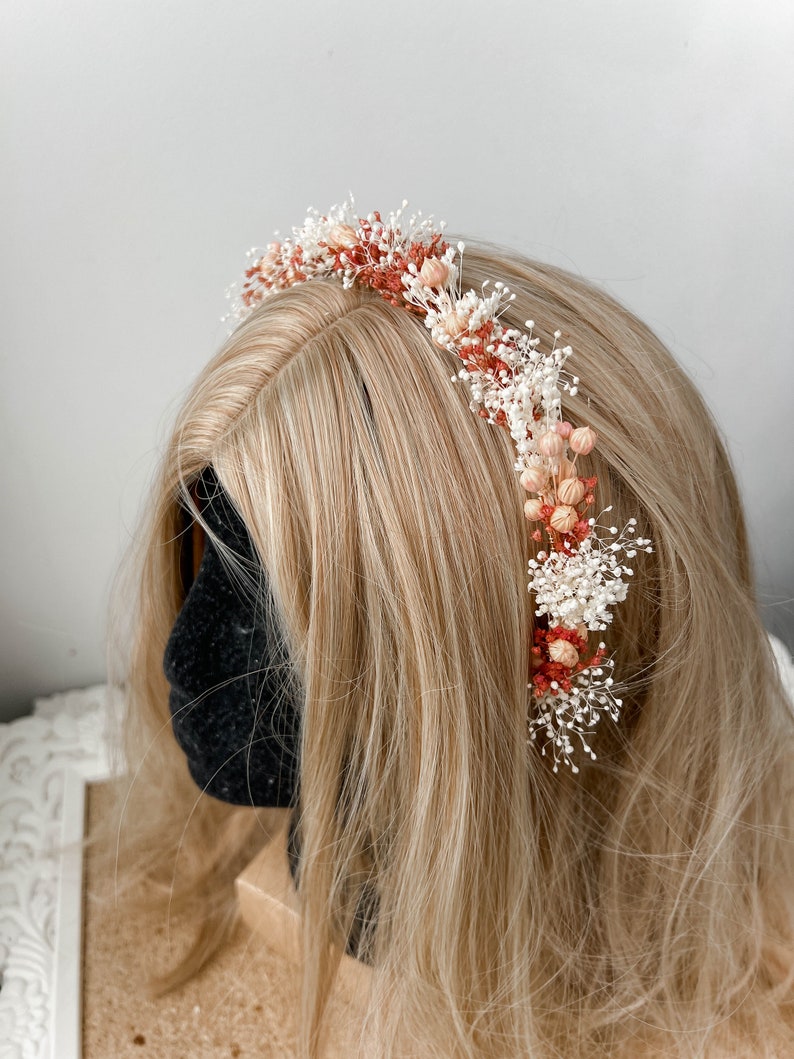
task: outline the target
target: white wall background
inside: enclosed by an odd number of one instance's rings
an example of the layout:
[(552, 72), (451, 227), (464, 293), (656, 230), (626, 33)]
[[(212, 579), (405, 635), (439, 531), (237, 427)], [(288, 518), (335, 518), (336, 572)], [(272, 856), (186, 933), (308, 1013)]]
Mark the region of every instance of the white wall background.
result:
[(245, 249), (302, 220), (307, 204), (326, 208), (353, 188), (362, 211), (394, 208), (402, 199), (449, 222), (450, 229), (503, 242), (597, 280), (647, 320), (676, 353), (708, 397), (728, 441), (746, 499), (765, 620), (792, 643), (794, 636), (791, 453), (794, 173), (794, 6), (785, 0), (749, 4), (742, 0), (403, 0), (398, 4), (361, 0), (215, 3), (197, 0), (4, 0), (0, 8), (1, 235), (0, 244), (0, 497), (0, 704), (8, 717), (27, 708), (31, 696), (101, 680), (107, 592), (174, 413), (192, 379), (223, 337), (224, 288), (240, 274)]

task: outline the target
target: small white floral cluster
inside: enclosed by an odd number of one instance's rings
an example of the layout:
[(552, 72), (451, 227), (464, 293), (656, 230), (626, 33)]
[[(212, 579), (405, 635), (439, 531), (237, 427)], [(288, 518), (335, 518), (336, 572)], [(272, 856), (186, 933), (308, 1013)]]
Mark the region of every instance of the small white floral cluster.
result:
[[(535, 594), (536, 615), (547, 616), (549, 626), (604, 631), (613, 620), (612, 608), (627, 597), (628, 586), (624, 578), (633, 576), (634, 570), (622, 561), (635, 557), (638, 550), (652, 552), (650, 540), (636, 536), (636, 519), (631, 518), (620, 534), (616, 526), (608, 527), (609, 536), (596, 534), (596, 519), (589, 520), (593, 532), (581, 542), (575, 551), (542, 551), (528, 562), (529, 590)], [(603, 641), (598, 648), (598, 662), (572, 676), (569, 689), (563, 692), (556, 680), (537, 700), (537, 715), (530, 720), (531, 740), (542, 730), (546, 736), (546, 747), (550, 747), (554, 761), (553, 772), (563, 763), (578, 771), (572, 759), (574, 748), (571, 735), (577, 736), (584, 752), (594, 760), (596, 756), (587, 740), (601, 717), (606, 714), (616, 721), (623, 701), (614, 694), (613, 659), (600, 657), (605, 648)]]
[(461, 291), (461, 265), (465, 244), (449, 245), (443, 240), (444, 225), (418, 213), (405, 217), (406, 201), (397, 212), (356, 217), (352, 198), (322, 215), (313, 209), (290, 237), (269, 244), (264, 251), (250, 251), (244, 284), (226, 291), (233, 304), (227, 319), (243, 321), (268, 294), (320, 277), (335, 277), (346, 289), (356, 284), (367, 286), (390, 301), (422, 316), (434, 342), (458, 356), (463, 366), (450, 378), (467, 382), (473, 410), (493, 424), (507, 428), (516, 446), (516, 467), (525, 490), (539, 494), (524, 504), (526, 518), (539, 524), (531, 536), (540, 542), (543, 527), (553, 547), (529, 561), (529, 590), (535, 594), (536, 616), (544, 618), (549, 628), (536, 630), (532, 682), (537, 713), (530, 721), (530, 739), (544, 732), (557, 769), (561, 762), (574, 770), (572, 736), (577, 736), (585, 753), (595, 757), (586, 739), (604, 714), (616, 720), (621, 702), (613, 693), (612, 660), (604, 657), (604, 643), (590, 656), (586, 632), (606, 629), (612, 620), (611, 609), (625, 598), (632, 569), (624, 563), (641, 549), (651, 552), (650, 541), (636, 536), (636, 520), (631, 518), (622, 533), (585, 518), (597, 479), (580, 476), (575, 460), (591, 451), (598, 437), (588, 426), (576, 428), (562, 417), (562, 393), (576, 394), (579, 380), (564, 369), (572, 348), (556, 346), (562, 333), (556, 331), (552, 351), (542, 353), (530, 319), (524, 332), (502, 326), (501, 316), (515, 297), (503, 283), (484, 284), (482, 291)]
[[(537, 443), (538, 432), (535, 414), (538, 409), (542, 414), (542, 425), (547, 429), (554, 423), (561, 420), (561, 407), (562, 389), (575, 396), (579, 379), (574, 376), (567, 380), (563, 376), (563, 365), (572, 352), (571, 346), (556, 348), (547, 353), (542, 353), (536, 348), (540, 340), (532, 337), (534, 321), (527, 321), (528, 333), (519, 336), (516, 342), (517, 350), (507, 356), (513, 368), (512, 373), (502, 369), (496, 377), (491, 373), (474, 375), (464, 369), (459, 372), (460, 377), (469, 380), (473, 401), (488, 410), (489, 421), (493, 422), (500, 411), (504, 413), (518, 454), (516, 469), (541, 465), (544, 457), (532, 458), (538, 456)], [(555, 332), (555, 342), (561, 333)]]
[[(584, 753), (594, 760), (596, 756), (588, 741), (602, 716), (607, 714), (617, 723), (622, 700), (613, 693), (614, 681), (612, 675), (614, 660), (606, 657), (600, 663), (580, 672), (573, 677), (570, 689), (564, 694), (560, 694), (556, 686), (536, 700), (536, 715), (529, 720), (530, 740), (535, 741), (541, 731), (547, 739), (540, 752), (545, 756), (549, 748), (554, 761), (553, 771), (558, 773), (560, 764), (568, 765), (574, 774), (580, 770), (573, 760), (575, 749), (571, 736), (576, 736)], [(599, 643), (599, 652), (605, 648), (605, 644)]]
[(247, 276), (256, 271), (268, 284), (267, 289), (262, 289), (261, 298), (252, 301), (244, 299), (243, 294), (245, 288), (236, 283), (227, 288), (226, 295), (231, 304), (229, 313), (223, 317), (224, 321), (232, 320), (232, 327), (244, 320), (250, 315), (258, 301), (272, 291), (284, 289), (299, 281), (294, 262), (296, 255), (301, 260), (300, 281), (327, 274), (331, 271), (332, 255), (328, 245), (327, 237), (334, 226), (348, 224), (351, 219), (358, 223), (352, 215), (352, 202), (332, 207), (327, 216), (321, 216), (317, 210), (311, 207), (302, 227), (294, 227), (293, 237), (269, 243), (266, 248), (251, 248), (246, 254), (246, 258), (253, 263), (253, 267), (247, 270)]
[[(504, 416), (518, 454), (515, 469), (542, 465), (542, 458), (537, 459), (538, 413), (545, 429), (561, 419), (562, 390), (576, 395), (579, 379), (563, 372), (565, 362), (572, 352), (571, 346), (556, 347), (561, 332), (555, 332), (555, 347), (546, 354), (538, 350), (540, 339), (533, 337), (534, 321), (526, 321), (527, 332), (502, 327), (500, 320), (503, 308), (516, 298), (505, 284), (497, 281), (489, 294), (484, 289), (481, 295), (473, 290), (463, 293), (452, 283), (451, 288), (429, 289), (423, 282), (421, 273), (414, 268), (405, 279), (407, 302), (424, 310), (426, 324), (435, 343), (457, 354), (466, 363), (467, 352), (475, 355), (456, 375), (469, 384), (472, 411), (484, 408), (489, 422), (498, 423), (500, 414)], [(476, 355), (480, 347), (488, 360), (497, 358), (500, 367), (476, 366)], [(451, 247), (443, 261), (455, 270), (453, 279), (460, 275)], [(482, 345), (476, 336), (489, 325), (491, 329), (487, 342)], [(462, 256), (465, 244), (457, 243), (457, 251)]]
[[(504, 304), (508, 299), (510, 291), (501, 283), (495, 284), (492, 294), (483, 293), (479, 295), (473, 290), (463, 293), (454, 285), (452, 273), (445, 281), (449, 286), (431, 290), (425, 283), (417, 269), (411, 269), (404, 280), (406, 301), (424, 310), (425, 321), (435, 343), (459, 355), (474, 345), (475, 341), (471, 336), (492, 321), (497, 321)], [(454, 258), (465, 250), (464, 243), (458, 243), (456, 248), (450, 247), (442, 263), (455, 268), (455, 278), (460, 274)], [(497, 346), (493, 342), (488, 349), (489, 354), (497, 351)], [(502, 337), (508, 336), (509, 332), (504, 331)]]
[[(651, 552), (650, 541), (636, 536), (636, 520), (632, 517), (619, 535), (616, 527), (609, 527), (610, 537), (599, 536), (594, 532), (580, 543), (576, 551), (540, 551), (536, 559), (530, 559), (528, 565), (530, 580), (528, 588), (535, 594), (537, 616), (548, 615), (550, 625), (571, 628), (583, 625), (590, 630), (605, 630), (612, 620), (611, 608), (626, 598), (628, 586), (622, 577), (633, 576), (633, 570), (620, 562), (621, 551), (628, 558), (634, 558), (638, 548)], [(596, 519), (589, 519), (590, 525), (595, 530)]]

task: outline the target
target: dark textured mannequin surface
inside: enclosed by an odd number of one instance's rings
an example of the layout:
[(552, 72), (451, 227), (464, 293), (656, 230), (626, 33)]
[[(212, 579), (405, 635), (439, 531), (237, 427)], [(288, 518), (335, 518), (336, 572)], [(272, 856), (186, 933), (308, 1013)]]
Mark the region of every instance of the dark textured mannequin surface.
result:
[(208, 525), (220, 541), (235, 553), (249, 577), (241, 577), (225, 562), (211, 538), (207, 535), (199, 566), (173, 628), (165, 651), (164, 670), (171, 688), (169, 701), (175, 738), (186, 754), (192, 777), (201, 789), (221, 800), (234, 804), (284, 808), (294, 804), (297, 783), (299, 717), (293, 700), (282, 690), (289, 661), (263, 601), (270, 591), (246, 527), (209, 467), (196, 484), (195, 499)]
[[(300, 834), (297, 828), (299, 788), (298, 776), (299, 716), (293, 700), (283, 694), (282, 684), (289, 661), (262, 600), (269, 589), (247, 529), (209, 467), (196, 483), (194, 497), (208, 526), (242, 563), (246, 578), (231, 569), (210, 537), (206, 537), (197, 571), (191, 582), (190, 527), (185, 530), (184, 542), (189, 555), (183, 564), (187, 593), (166, 647), (163, 667), (171, 688), (169, 701), (175, 738), (186, 755), (192, 778), (203, 791), (227, 803), (265, 807), (292, 807), (287, 847), (291, 875), (298, 882), (300, 859)], [(377, 900), (370, 888), (364, 888), (346, 945), (349, 954), (368, 962), (377, 915)]]

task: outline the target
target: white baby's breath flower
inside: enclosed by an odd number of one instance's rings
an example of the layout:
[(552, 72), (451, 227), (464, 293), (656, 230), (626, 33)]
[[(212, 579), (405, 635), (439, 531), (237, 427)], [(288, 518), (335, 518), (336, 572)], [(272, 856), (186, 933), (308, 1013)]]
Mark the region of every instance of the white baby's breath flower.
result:
[(530, 578), (529, 589), (535, 593), (536, 611), (537, 616), (547, 615), (551, 625), (560, 625), (570, 628), (582, 624), (591, 630), (604, 630), (613, 620), (611, 609), (625, 599), (628, 587), (623, 578), (633, 575), (632, 569), (621, 562), (620, 553), (635, 552), (632, 546), (639, 543), (633, 536), (635, 526), (630, 522), (619, 536), (599, 537), (595, 527), (574, 553), (552, 551), (541, 561), (531, 559), (528, 564)]
[(554, 762), (552, 771), (557, 772), (561, 764), (569, 766), (575, 774), (579, 770), (574, 760), (575, 747), (572, 738), (576, 737), (584, 753), (595, 761), (596, 757), (589, 740), (600, 720), (607, 715), (614, 721), (618, 720), (622, 700), (615, 695), (612, 673), (614, 661), (606, 658), (597, 665), (576, 673), (572, 678), (570, 692), (554, 694), (548, 691), (536, 700), (536, 714), (529, 720), (530, 740), (535, 741), (540, 733), (546, 737), (541, 754), (550, 753)]

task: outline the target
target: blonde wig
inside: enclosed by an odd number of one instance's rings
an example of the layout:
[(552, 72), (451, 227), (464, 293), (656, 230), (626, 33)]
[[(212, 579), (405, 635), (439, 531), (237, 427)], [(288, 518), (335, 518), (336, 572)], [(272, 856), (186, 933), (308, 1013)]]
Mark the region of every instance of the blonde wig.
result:
[(534, 619), (525, 570), (533, 549), (509, 436), (471, 413), (454, 356), (434, 346), (421, 320), (369, 293), (319, 279), (271, 296), (235, 331), (195, 384), (176, 425), (156, 486), (139, 568), (139, 602), (126, 673), (127, 751), (134, 778), (121, 835), (134, 869), (161, 879), (166, 900), (190, 907), (203, 929), (170, 984), (192, 973), (223, 938), (232, 901), (231, 881), (257, 843), (257, 813), (217, 802), (195, 789), (171, 732), (162, 652), (183, 600), (178, 543), (191, 484), (209, 464), (240, 512), (266, 572), (290, 663), (283, 689), (301, 704), (300, 898), (304, 916), (303, 1053), (318, 1055), (330, 983), (362, 899), (377, 899), (377, 926), (362, 937), (360, 952), (374, 967), (366, 1024), (368, 1057), (791, 1056), (794, 901), (791, 814), (791, 718), (755, 604), (740, 500), (724, 447), (700, 395), (655, 336), (610, 297), (571, 275), (488, 246), (466, 246), (463, 289), (501, 278), (517, 294), (506, 321), (519, 329), (530, 316), (545, 344), (558, 327), (572, 347), (581, 394), (564, 399), (566, 417), (599, 433), (587, 472), (598, 475), (599, 504), (612, 504), (617, 525), (636, 515), (655, 552), (637, 559), (630, 590), (605, 638), (627, 686), (621, 722), (598, 726), (595, 761), (556, 776), (527, 735), (529, 650)]

